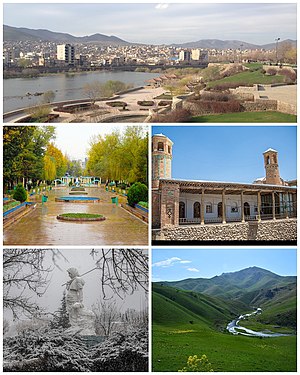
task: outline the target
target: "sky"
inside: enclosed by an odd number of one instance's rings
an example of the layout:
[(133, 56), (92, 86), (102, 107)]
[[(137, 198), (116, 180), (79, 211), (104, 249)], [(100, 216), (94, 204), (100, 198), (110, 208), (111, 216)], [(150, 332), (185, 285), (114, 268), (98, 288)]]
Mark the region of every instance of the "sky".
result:
[(280, 175), (284, 180), (291, 180), (297, 178), (297, 131), (296, 126), (153, 126), (152, 134), (163, 134), (173, 141), (172, 178), (177, 179), (251, 183), (256, 179), (265, 176), (263, 152), (270, 148), (277, 150)]
[(297, 38), (296, 25), (297, 12), (295, 3), (244, 3), (240, 2), (225, 3), (221, 2), (217, 3), (181, 3), (176, 1), (172, 3), (62, 3), (4, 3), (4, 24), (16, 27), (24, 27), (36, 29), (47, 29), (52, 31), (68, 33), (77, 36), (90, 35), (96, 33), (108, 35), (114, 35), (129, 42), (153, 44), (165, 44), (189, 42), (204, 39), (237, 40), (260, 45), (271, 43), (279, 36), (281, 40)]
[[(116, 130), (120, 130), (122, 132), (127, 126), (123, 124), (95, 124), (91, 125), (87, 124), (65, 124), (61, 125), (55, 125), (56, 131), (56, 137), (54, 141), (55, 145), (64, 153), (62, 154), (66, 154), (73, 160), (84, 160), (90, 147), (90, 143), (94, 138), (95, 136), (109, 134)], [(147, 129), (147, 126), (144, 127)]]
[(289, 248), (283, 249), (231, 249), (187, 249), (183, 248), (179, 249), (158, 249), (156, 248), (152, 250), (152, 281), (173, 281), (182, 280), (188, 278), (210, 278), (223, 273), (234, 272), (253, 266), (260, 267), (282, 276), (297, 276), (297, 250)]

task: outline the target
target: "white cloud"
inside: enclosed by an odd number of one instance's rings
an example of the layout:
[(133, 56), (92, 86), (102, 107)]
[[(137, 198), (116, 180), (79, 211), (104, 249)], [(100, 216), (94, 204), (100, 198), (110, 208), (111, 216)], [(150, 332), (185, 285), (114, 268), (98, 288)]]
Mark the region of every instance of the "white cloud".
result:
[(193, 272), (200, 272), (198, 269), (194, 268), (187, 268), (188, 271)]
[(167, 9), (169, 6), (169, 4), (165, 3), (159, 3), (161, 4), (157, 4), (155, 7), (155, 9), (162, 10)]
[(184, 264), (191, 263), (191, 261), (187, 260), (183, 260), (180, 258), (176, 257), (172, 257), (165, 260), (154, 263), (153, 264), (152, 266), (155, 267), (168, 267), (172, 266), (176, 263)]

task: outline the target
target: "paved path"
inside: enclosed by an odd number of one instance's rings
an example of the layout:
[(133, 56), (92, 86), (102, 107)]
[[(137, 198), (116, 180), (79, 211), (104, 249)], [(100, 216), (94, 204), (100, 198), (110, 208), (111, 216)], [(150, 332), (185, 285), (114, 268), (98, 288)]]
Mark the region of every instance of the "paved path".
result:
[(274, 100), (278, 100), (289, 104), (296, 105), (297, 103), (297, 85), (287, 85), (285, 86), (278, 86), (274, 87), (264, 86), (264, 90), (255, 92), (258, 96), (268, 97), (268, 99)]

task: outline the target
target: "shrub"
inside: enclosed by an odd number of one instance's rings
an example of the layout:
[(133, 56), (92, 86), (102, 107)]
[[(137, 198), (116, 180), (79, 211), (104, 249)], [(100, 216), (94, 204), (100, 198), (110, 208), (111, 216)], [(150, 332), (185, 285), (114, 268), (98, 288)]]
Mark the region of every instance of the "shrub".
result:
[(171, 123), (188, 122), (190, 121), (192, 116), (191, 112), (187, 109), (179, 109), (172, 111), (168, 114), (164, 115), (157, 115), (153, 117), (152, 122), (165, 123)]
[(297, 77), (297, 76), (296, 72), (289, 69), (283, 69), (285, 68), (281, 69), (279, 73), (284, 76), (285, 76), (285, 82), (288, 83), (294, 83), (296, 81)]
[(13, 195), (13, 199), (17, 200), (15, 201), (20, 201), (21, 203), (26, 201), (27, 197), (27, 193), (25, 189), (21, 183), (19, 183), (16, 187), (16, 188)]
[(266, 70), (266, 74), (271, 76), (275, 76), (277, 73), (277, 69), (273, 68), (269, 68)]
[(197, 115), (204, 114), (230, 113), (239, 112), (240, 112), (241, 109), (240, 102), (236, 100), (230, 100), (226, 102), (222, 101), (205, 101), (199, 100), (201, 101), (192, 101), (193, 105), (193, 113)]
[(187, 364), (183, 369), (177, 371), (180, 372), (212, 372), (214, 371), (211, 364), (208, 360), (207, 356), (204, 353), (199, 359), (197, 355), (196, 355), (188, 357)]
[(134, 205), (140, 201), (148, 201), (148, 189), (146, 185), (139, 182), (136, 182), (130, 187), (127, 193), (127, 197), (128, 203), (130, 206), (134, 207)]
[(110, 106), (111, 107), (123, 107), (123, 108), (127, 106), (127, 103), (120, 101), (117, 101), (113, 102), (107, 102), (106, 104)]
[(137, 104), (141, 106), (152, 106), (154, 105), (154, 101), (137, 101)]
[(172, 101), (162, 100), (160, 102), (159, 100), (158, 106), (166, 106), (172, 103), (170, 102)]

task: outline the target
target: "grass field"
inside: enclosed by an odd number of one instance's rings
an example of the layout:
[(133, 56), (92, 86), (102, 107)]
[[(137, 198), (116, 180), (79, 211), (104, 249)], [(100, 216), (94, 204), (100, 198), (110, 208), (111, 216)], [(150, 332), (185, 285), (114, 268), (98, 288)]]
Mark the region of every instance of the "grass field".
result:
[(236, 336), (211, 330), (201, 324), (192, 324), (163, 326), (153, 324), (152, 371), (177, 371), (185, 366), (187, 358), (191, 355), (200, 356), (205, 353), (214, 371), (233, 372), (263, 372), (296, 371), (296, 336), (269, 338), (263, 339), (238, 335)]
[(211, 82), (208, 82), (207, 87), (213, 88), (214, 87), (218, 85), (221, 85), (225, 83), (238, 83), (246, 85), (261, 84), (283, 83), (285, 78), (285, 77), (280, 75), (272, 76), (266, 75), (264, 74), (259, 71), (245, 71), (240, 73)]
[(278, 112), (266, 111), (268, 112), (243, 112), (222, 114), (212, 115), (196, 116), (192, 118), (191, 122), (204, 123), (297, 123), (297, 116)]
[[(227, 324), (232, 320), (232, 312), (236, 309), (232, 305), (222, 300), (193, 292), (185, 291), (154, 284), (152, 298), (153, 315), (152, 336), (152, 370), (158, 372), (162, 371), (167, 372), (172, 371), (176, 372), (185, 366), (188, 357), (196, 355), (200, 357), (205, 353), (214, 371), (231, 372), (270, 372), (297, 371), (297, 348), (296, 335), (281, 337), (263, 338), (229, 334), (226, 329)], [(254, 321), (253, 326), (261, 329), (272, 328), (271, 326)], [(296, 330), (284, 328), (283, 333), (292, 333)], [(291, 301), (293, 307), (295, 302)], [(233, 317), (237, 316), (235, 311)]]

